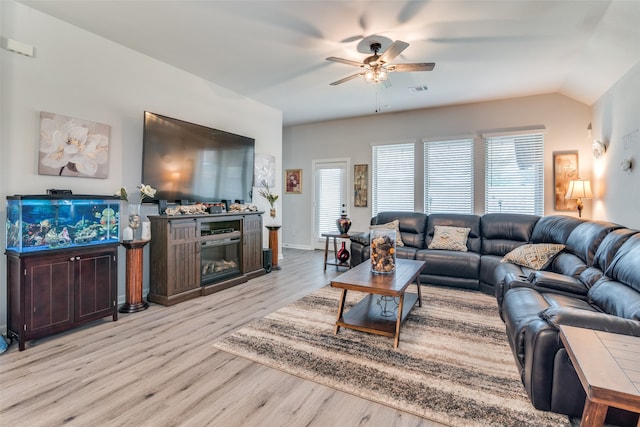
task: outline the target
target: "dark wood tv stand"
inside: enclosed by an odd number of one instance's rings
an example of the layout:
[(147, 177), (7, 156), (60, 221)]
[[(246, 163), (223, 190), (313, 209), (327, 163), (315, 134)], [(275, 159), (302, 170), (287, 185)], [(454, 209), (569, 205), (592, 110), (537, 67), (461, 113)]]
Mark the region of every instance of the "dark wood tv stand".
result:
[(150, 216), (152, 240), (150, 246), (150, 291), (148, 295), (148, 301), (168, 306), (203, 295), (207, 295), (248, 281), (265, 273), (262, 260), (262, 212), (249, 212), (243, 213), (168, 216), (164, 215)]

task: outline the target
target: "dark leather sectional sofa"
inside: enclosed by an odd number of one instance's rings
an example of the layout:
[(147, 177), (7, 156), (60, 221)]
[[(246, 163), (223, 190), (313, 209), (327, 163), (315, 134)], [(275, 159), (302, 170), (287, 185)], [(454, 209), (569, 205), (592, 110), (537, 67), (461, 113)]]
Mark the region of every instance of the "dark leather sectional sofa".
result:
[[(456, 214), (427, 214), (415, 212), (383, 212), (371, 219), (371, 225), (385, 224), (397, 219), (404, 246), (396, 249), (397, 257), (424, 260), (426, 265), (420, 276), (421, 284), (457, 287), (482, 291), (496, 296), (501, 317), (505, 323), (507, 336), (525, 389), (535, 408), (578, 417), (582, 415), (585, 394), (558, 334), (558, 325), (565, 324), (640, 337), (640, 232), (607, 221), (591, 221), (565, 216), (539, 216), (512, 214), (462, 215)], [(505, 255), (517, 247), (528, 243), (558, 243), (566, 246), (549, 264), (540, 270), (500, 262)], [(432, 241), (436, 225), (470, 228), (466, 252), (426, 248)], [(352, 264), (357, 265), (369, 258), (369, 238), (367, 232), (351, 237)], [(614, 424), (637, 426), (638, 415), (610, 408), (607, 421)]]

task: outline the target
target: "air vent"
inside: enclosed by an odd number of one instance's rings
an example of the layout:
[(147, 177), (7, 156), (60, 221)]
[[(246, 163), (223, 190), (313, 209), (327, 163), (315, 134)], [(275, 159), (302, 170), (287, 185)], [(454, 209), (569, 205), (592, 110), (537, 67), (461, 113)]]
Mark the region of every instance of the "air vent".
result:
[(427, 85), (421, 85), (419, 86), (409, 87), (409, 90), (414, 93), (419, 93), (426, 92), (428, 89)]

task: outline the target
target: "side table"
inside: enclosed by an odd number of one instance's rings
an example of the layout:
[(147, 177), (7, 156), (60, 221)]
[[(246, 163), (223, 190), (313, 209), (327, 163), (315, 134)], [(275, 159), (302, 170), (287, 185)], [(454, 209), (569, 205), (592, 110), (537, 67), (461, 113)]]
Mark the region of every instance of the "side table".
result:
[(560, 337), (574, 366), (586, 394), (586, 400), (580, 427), (587, 427), (603, 426), (609, 406), (613, 406), (633, 412), (640, 413), (640, 382), (638, 378), (638, 368), (640, 364), (640, 337), (630, 336), (570, 326), (560, 325)]
[(272, 270), (278, 270), (282, 269), (278, 265), (278, 231), (282, 226), (265, 226), (269, 230), (269, 234), (268, 238), (269, 242), (269, 247), (272, 252)]
[(136, 240), (132, 241), (120, 242), (126, 249), (126, 290), (125, 303), (119, 309), (119, 313), (132, 313), (142, 311), (148, 309), (148, 303), (143, 298), (143, 247), (150, 241), (146, 240)]
[[(337, 239), (347, 239), (353, 235), (360, 234), (361, 232), (342, 233), (336, 232), (329, 232), (327, 233), (322, 233), (321, 236), (325, 237), (324, 262), (324, 270), (326, 271), (327, 265), (332, 265), (336, 266), (336, 270), (339, 267), (344, 267), (351, 268), (351, 256), (346, 263), (342, 263), (336, 258), (338, 250), (337, 249)], [(334, 258), (332, 261), (328, 261), (329, 240), (333, 238)]]

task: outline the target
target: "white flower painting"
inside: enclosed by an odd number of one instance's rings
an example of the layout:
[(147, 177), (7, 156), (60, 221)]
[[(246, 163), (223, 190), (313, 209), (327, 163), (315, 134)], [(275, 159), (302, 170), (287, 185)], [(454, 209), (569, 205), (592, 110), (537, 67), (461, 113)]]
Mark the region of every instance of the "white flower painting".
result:
[(40, 112), (40, 140), (38, 173), (42, 175), (72, 176), (98, 178), (108, 178), (109, 144), (110, 126), (86, 120), (72, 118), (52, 113)]

